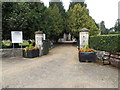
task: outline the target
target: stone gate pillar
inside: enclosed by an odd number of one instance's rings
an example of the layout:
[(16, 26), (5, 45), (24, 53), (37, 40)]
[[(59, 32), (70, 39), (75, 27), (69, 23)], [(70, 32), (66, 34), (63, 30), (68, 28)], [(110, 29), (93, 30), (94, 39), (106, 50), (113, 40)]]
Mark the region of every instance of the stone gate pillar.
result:
[(84, 47), (88, 44), (89, 36), (89, 30), (85, 28), (84, 28), (80, 30), (79, 35), (79, 48), (86, 48)]
[(35, 34), (35, 46), (38, 47), (39, 47), (39, 56), (43, 55), (42, 54), (43, 46), (42, 48), (43, 42), (43, 32), (41, 31), (36, 31)]
[(36, 45), (34, 46), (41, 47), (43, 43), (42, 44), (43, 36), (43, 32), (41, 31), (36, 31), (35, 34), (35, 41)]

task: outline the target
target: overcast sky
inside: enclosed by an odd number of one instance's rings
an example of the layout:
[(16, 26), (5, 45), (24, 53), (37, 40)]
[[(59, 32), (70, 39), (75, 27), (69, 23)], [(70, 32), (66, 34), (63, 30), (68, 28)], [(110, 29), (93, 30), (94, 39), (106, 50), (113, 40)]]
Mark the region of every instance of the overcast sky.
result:
[[(86, 0), (84, 1), (88, 4), (87, 5), (88, 10), (89, 8), (90, 16), (94, 17), (92, 18), (95, 19), (96, 23), (100, 23), (102, 20), (106, 22), (105, 23), (106, 28), (110, 28), (114, 26), (116, 21), (118, 18), (118, 3), (120, 0)], [(69, 1), (71, 0), (62, 0), (65, 8), (67, 10), (69, 6)], [(49, 0), (42, 0), (47, 7), (49, 4)]]

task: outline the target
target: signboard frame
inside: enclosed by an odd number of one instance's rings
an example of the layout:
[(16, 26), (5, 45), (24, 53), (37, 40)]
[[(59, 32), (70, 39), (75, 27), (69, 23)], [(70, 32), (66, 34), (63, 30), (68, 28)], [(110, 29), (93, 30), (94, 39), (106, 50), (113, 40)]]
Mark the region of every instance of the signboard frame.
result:
[(12, 43), (23, 43), (23, 32), (21, 31), (11, 31), (11, 35)]
[(20, 43), (21, 45), (21, 57), (22, 55), (22, 49), (23, 37), (23, 32), (21, 31), (11, 31), (11, 38), (13, 45), (13, 53), (12, 51), (14, 57), (14, 43)]

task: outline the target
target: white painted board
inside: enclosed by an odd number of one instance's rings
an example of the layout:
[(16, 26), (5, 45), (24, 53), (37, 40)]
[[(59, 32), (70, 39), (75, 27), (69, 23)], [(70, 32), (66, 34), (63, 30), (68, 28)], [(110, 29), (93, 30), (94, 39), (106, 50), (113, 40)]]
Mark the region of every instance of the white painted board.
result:
[(13, 43), (23, 43), (23, 35), (22, 31), (11, 31), (12, 44)]

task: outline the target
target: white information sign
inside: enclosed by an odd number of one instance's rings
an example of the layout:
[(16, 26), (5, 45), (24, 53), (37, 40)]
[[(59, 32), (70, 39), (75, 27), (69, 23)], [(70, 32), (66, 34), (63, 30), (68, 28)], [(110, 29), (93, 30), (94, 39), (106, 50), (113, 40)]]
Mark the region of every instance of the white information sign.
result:
[(23, 43), (23, 36), (22, 31), (11, 31), (12, 43)]

